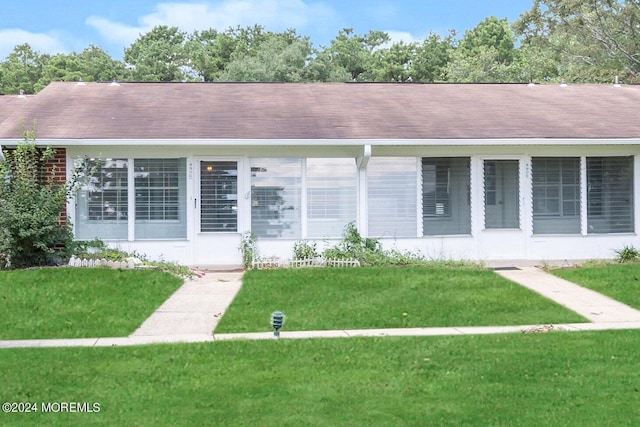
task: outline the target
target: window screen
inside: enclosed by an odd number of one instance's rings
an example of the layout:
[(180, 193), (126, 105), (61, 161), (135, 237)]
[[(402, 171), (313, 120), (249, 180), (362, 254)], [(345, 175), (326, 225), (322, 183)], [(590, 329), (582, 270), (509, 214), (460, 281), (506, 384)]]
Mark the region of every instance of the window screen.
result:
[(557, 234), (580, 233), (580, 158), (537, 158), (533, 157), (532, 161), (533, 201), (533, 233), (538, 234)]
[(589, 233), (619, 233), (634, 232), (633, 183), (633, 156), (627, 157), (595, 157), (587, 158), (587, 216)]
[(286, 238), (299, 239), (301, 235), (301, 204), (302, 182), (302, 159), (282, 158), (253, 158), (251, 162), (251, 228), (257, 237), (270, 238)]
[(200, 202), (200, 232), (236, 232), (238, 227), (238, 206), (237, 183), (238, 173), (237, 162), (231, 161), (200, 161), (200, 183), (201, 187)]
[(134, 159), (135, 201), (135, 239), (186, 238), (186, 159)]
[(87, 161), (86, 167), (94, 172), (88, 183), (80, 192), (76, 200), (76, 238), (89, 240), (97, 238), (104, 239), (127, 239), (128, 229), (128, 162), (124, 159), (109, 159), (105, 160), (93, 160)]
[(383, 158), (375, 157), (370, 159), (367, 169), (368, 207), (368, 231), (370, 237), (417, 237), (417, 158)]
[(423, 235), (446, 235), (471, 234), (470, 187), (470, 158), (422, 158), (422, 190), (423, 212)]
[(357, 198), (357, 175), (355, 159), (351, 158), (328, 159), (318, 158), (309, 158), (307, 162), (307, 204), (308, 238), (341, 237), (345, 227), (348, 223), (356, 220)]

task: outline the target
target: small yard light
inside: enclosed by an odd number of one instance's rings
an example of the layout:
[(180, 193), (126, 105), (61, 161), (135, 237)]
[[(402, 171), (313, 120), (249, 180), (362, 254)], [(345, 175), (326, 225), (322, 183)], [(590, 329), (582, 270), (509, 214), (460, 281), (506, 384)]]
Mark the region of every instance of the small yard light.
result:
[(279, 333), (280, 327), (281, 329), (284, 324), (284, 315), (285, 314), (280, 311), (276, 311), (271, 314), (271, 325), (274, 329), (274, 337), (278, 338), (279, 337)]

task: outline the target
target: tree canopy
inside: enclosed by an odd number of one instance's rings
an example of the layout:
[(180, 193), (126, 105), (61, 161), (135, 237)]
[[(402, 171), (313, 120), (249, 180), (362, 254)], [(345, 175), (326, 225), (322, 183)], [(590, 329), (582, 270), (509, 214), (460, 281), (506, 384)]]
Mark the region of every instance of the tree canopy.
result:
[(158, 26), (141, 36), (125, 49), (122, 61), (111, 58), (103, 49), (92, 45), (77, 53), (49, 55), (39, 53), (27, 44), (19, 44), (0, 64), (0, 93), (35, 93), (53, 81), (107, 81), (111, 80), (152, 82), (203, 81), (331, 82), (336, 81), (371, 82), (525, 82), (533, 81), (612, 82), (617, 75), (624, 82), (638, 82), (640, 70), (640, 0), (533, 0), (533, 5), (514, 22), (492, 16), (485, 19), (459, 37), (455, 29), (445, 36), (431, 33), (420, 41), (393, 41), (387, 33), (374, 30), (358, 35), (351, 27), (340, 30), (327, 46), (315, 47), (308, 38), (291, 29), (281, 32), (272, 32), (259, 25), (231, 28), (221, 31), (213, 28), (187, 33), (175, 27)]

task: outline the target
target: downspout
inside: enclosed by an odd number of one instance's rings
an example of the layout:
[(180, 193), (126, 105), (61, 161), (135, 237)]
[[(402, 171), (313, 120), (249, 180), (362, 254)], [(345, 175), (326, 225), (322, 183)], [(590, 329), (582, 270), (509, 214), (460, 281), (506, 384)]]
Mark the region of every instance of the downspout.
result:
[(5, 159), (2, 149), (2, 147), (0, 144), (0, 161), (4, 161)]
[(357, 225), (361, 236), (368, 237), (368, 215), (367, 178), (366, 174), (367, 166), (372, 154), (372, 146), (368, 144), (363, 146), (363, 152), (362, 156), (356, 159), (358, 178), (358, 218)]

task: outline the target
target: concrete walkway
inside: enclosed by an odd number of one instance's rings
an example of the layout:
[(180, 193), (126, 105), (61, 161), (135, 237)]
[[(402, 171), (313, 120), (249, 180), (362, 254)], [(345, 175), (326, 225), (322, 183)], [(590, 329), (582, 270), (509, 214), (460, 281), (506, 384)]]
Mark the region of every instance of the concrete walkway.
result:
[(135, 338), (166, 336), (186, 336), (211, 335), (221, 317), (235, 297), (241, 286), (242, 272), (216, 272), (206, 274), (198, 279), (188, 281), (180, 288), (155, 311), (130, 337)]
[(496, 272), (502, 276), (534, 291), (581, 315), (590, 321), (596, 323), (627, 322), (640, 322), (640, 311), (613, 299), (550, 274), (534, 267), (523, 267), (516, 270), (500, 270)]
[[(240, 288), (242, 273), (210, 272), (200, 278), (187, 282), (177, 291), (132, 334), (128, 337), (114, 338), (97, 338), (0, 341), (0, 348), (41, 347), (86, 347), (123, 346), (166, 343), (208, 342), (221, 340), (242, 339), (256, 340), (273, 339), (273, 332), (226, 334), (215, 334), (211, 333)], [(282, 331), (280, 337), (284, 339), (355, 337), (469, 335), (511, 333), (534, 333), (552, 330), (575, 331), (586, 331), (624, 329), (640, 329), (640, 311), (612, 299), (559, 278), (533, 267), (523, 267), (519, 269), (496, 271), (501, 275), (546, 297), (587, 318), (592, 323), (583, 323), (548, 325), (525, 325), (503, 326), (382, 329), (315, 331)]]

